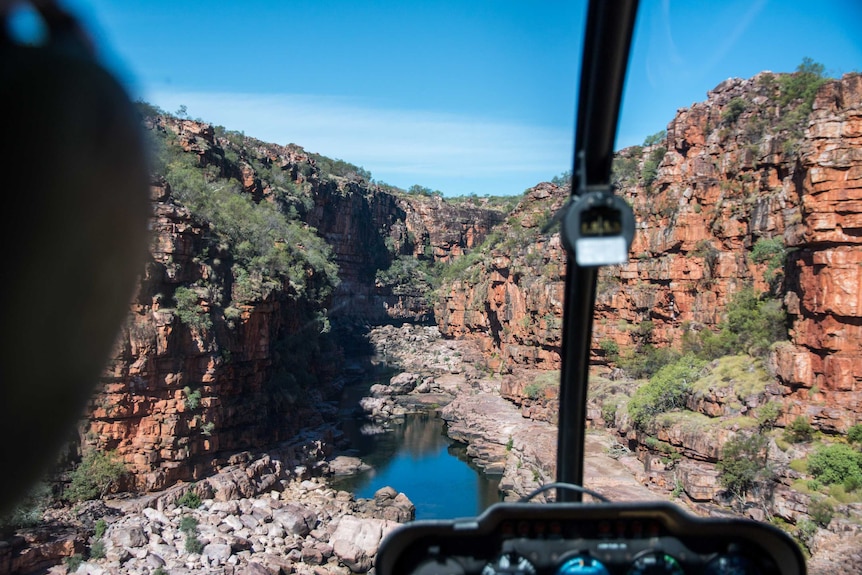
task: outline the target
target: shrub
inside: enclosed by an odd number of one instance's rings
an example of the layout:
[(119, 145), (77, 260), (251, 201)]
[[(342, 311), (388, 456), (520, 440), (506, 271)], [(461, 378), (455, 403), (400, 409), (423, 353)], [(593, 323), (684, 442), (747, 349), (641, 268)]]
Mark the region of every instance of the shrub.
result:
[(862, 443), (862, 424), (857, 424), (852, 426), (848, 429), (847, 436), (847, 440), (851, 443)]
[(830, 522), (834, 513), (834, 507), (826, 498), (821, 497), (819, 498), (812, 498), (809, 507), (809, 513), (811, 520), (822, 527), (826, 527)]
[(106, 453), (93, 450), (84, 455), (81, 462), (71, 475), (71, 482), (64, 495), (69, 500), (74, 502), (99, 498), (104, 496), (117, 486), (119, 481), (127, 472), (124, 464), (116, 458), (112, 452)]
[(563, 187), (570, 184), (572, 180), (572, 171), (568, 170), (552, 178), (551, 183), (560, 187)]
[(768, 439), (763, 435), (755, 434), (753, 435), (739, 435), (727, 442), (722, 450), (721, 457), (716, 466), (720, 474), (719, 479), (722, 486), (738, 497), (742, 497), (759, 483), (771, 480), (772, 472), (768, 465), (767, 454)]
[(747, 106), (746, 101), (740, 97), (735, 97), (730, 100), (721, 114), (721, 122), (727, 125), (734, 123), (742, 113), (746, 110)]
[(599, 347), (610, 361), (614, 361), (618, 358), (619, 354), (619, 346), (614, 340), (610, 339), (604, 339), (599, 343)]
[(698, 359), (693, 354), (688, 354), (661, 368), (652, 376), (647, 384), (638, 388), (628, 405), (629, 413), (635, 426), (643, 430), (650, 421), (658, 414), (684, 405), (685, 398), (693, 383), (699, 376), (706, 362)]
[(544, 384), (537, 382), (532, 382), (524, 387), (524, 392), (527, 397), (531, 399), (537, 399), (541, 395), (544, 390), (546, 386)]
[(190, 410), (195, 410), (200, 406), (202, 394), (200, 389), (192, 390), (189, 386), (183, 387), (184, 403), (186, 408)]
[(814, 431), (807, 419), (803, 416), (797, 416), (786, 428), (784, 434), (785, 440), (794, 443), (800, 443), (809, 441), (812, 439)]
[(691, 255), (702, 258), (704, 265), (704, 271), (705, 279), (711, 280), (715, 274), (715, 268), (719, 260), (721, 251), (713, 245), (713, 243), (706, 239), (703, 239), (698, 241)]
[(778, 82), (780, 93), (778, 101), (781, 110), (781, 118), (777, 126), (778, 130), (787, 131), (787, 137), (782, 146), (784, 153), (788, 155), (795, 155), (800, 150), (800, 142), (804, 135), (804, 129), (813, 106), (813, 102), (818, 90), (826, 81), (823, 64), (816, 63), (809, 58), (805, 58), (793, 74), (780, 76)]
[(41, 481), (36, 484), (33, 487), (21, 501), (5, 515), (0, 516), (0, 531), (13, 530), (28, 527), (32, 527), (40, 523), (44, 512), (51, 502), (52, 496), (50, 487), (45, 481)]
[(80, 554), (75, 554), (65, 558), (64, 563), (69, 573), (72, 573), (78, 570), (78, 569), (83, 562), (83, 556)]
[(184, 324), (199, 329), (210, 329), (212, 326), (212, 321), (208, 315), (198, 303), (200, 298), (195, 290), (181, 286), (176, 288), (174, 295), (177, 315)]
[(770, 402), (758, 408), (756, 418), (759, 428), (763, 430), (772, 429), (780, 414), (781, 408), (777, 402)]
[(797, 67), (793, 74), (779, 76), (778, 82), (781, 93), (779, 97), (779, 105), (784, 106), (799, 101), (810, 112), (816, 94), (820, 87), (826, 82), (824, 65), (815, 62), (810, 58), (806, 57)]
[(193, 534), (196, 532), (199, 521), (194, 516), (186, 515), (182, 517), (179, 528), (181, 532), (188, 534)]
[(411, 295), (418, 294), (427, 298), (439, 285), (439, 281), (442, 274), (441, 266), (432, 261), (419, 260), (411, 255), (397, 255), (387, 268), (378, 270), (376, 274), (376, 284), (389, 287), (394, 295)]
[[(342, 160), (330, 158), (316, 153), (312, 153), (308, 155), (314, 159), (316, 165), (322, 175), (344, 177), (350, 179), (363, 179), (370, 182), (373, 178), (371, 173), (363, 168)], [(411, 188), (417, 188), (422, 186), (412, 186)]]
[(602, 403), (601, 412), (602, 418), (605, 422), (607, 426), (612, 426), (615, 422), (618, 406), (617, 402), (611, 400), (607, 400)]
[(211, 421), (203, 424), (201, 428), (201, 432), (203, 436), (210, 437), (213, 431), (215, 427), (215, 423)]
[(638, 349), (621, 356), (619, 361), (620, 367), (626, 371), (632, 378), (639, 379), (653, 376), (657, 372), (664, 366), (669, 364), (680, 358), (679, 353), (672, 349), (667, 347), (659, 348), (651, 344), (645, 344)]
[(838, 484), (849, 483), (855, 485), (862, 485), (862, 454), (851, 446), (844, 444), (832, 444), (819, 447), (809, 456), (807, 467), (809, 472), (817, 479), (826, 484)]
[(107, 522), (103, 519), (98, 519), (95, 524), (95, 531), (94, 536), (97, 540), (102, 538), (105, 533), (107, 529)]
[(613, 182), (620, 186), (632, 185), (636, 183), (640, 157), (643, 151), (640, 146), (636, 146), (622, 151), (622, 152), (614, 157), (612, 164)]
[(663, 145), (651, 151), (646, 161), (645, 159), (642, 175), (643, 175), (644, 185), (648, 187), (654, 182), (657, 176), (657, 171), (667, 151), (667, 150)]
[(775, 342), (787, 339), (786, 315), (779, 300), (759, 297), (751, 286), (747, 286), (734, 295), (728, 305), (727, 316), (722, 329), (729, 332), (728, 340), (734, 351), (748, 353), (755, 356), (764, 356)]
[[(191, 490), (184, 492), (184, 495), (177, 500), (177, 505), (187, 507), (191, 509), (199, 508), (202, 502), (198, 494)], [(195, 518), (188, 516), (183, 518), (184, 522), (187, 518), (192, 519)], [(195, 522), (195, 527), (197, 524)]]
[[(304, 205), (305, 197), (282, 198), (278, 206), (268, 202), (256, 203), (250, 196), (243, 194), (241, 185), (236, 180), (214, 179), (197, 164), (196, 156), (178, 151), (178, 146), (168, 141), (162, 143), (162, 156), (159, 160), (165, 165), (165, 175), (173, 191), (173, 196), (184, 205), (199, 219), (209, 223), (209, 227), (218, 242), (228, 247), (234, 259), (233, 272), (237, 283), (247, 282), (232, 293), (233, 303), (245, 303), (262, 299), (275, 290), (282, 290), (287, 284), (293, 297), (305, 296), (314, 301), (323, 302), (338, 282), (337, 269), (329, 245), (316, 234), (314, 229), (297, 220), (298, 212), (295, 208), (287, 213), (280, 210), (279, 206)], [(335, 171), (354, 172), (361, 175), (362, 170), (353, 166), (339, 164)], [(193, 323), (197, 319), (192, 315), (186, 318)]]
[(786, 259), (787, 251), (782, 237), (775, 237), (770, 239), (764, 238), (760, 238), (754, 245), (751, 252), (752, 258), (756, 263), (767, 263), (767, 268), (764, 274), (764, 280), (771, 285), (776, 281), (776, 274), (779, 270), (783, 270)]
[(661, 143), (666, 139), (667, 135), (666, 130), (660, 130), (660, 131), (650, 135), (646, 136), (643, 142), (643, 146), (650, 146), (655, 145)]
[(90, 546), (90, 550), (89, 554), (91, 559), (101, 559), (105, 557), (105, 543), (102, 541), (96, 541)]
[(773, 238), (759, 238), (752, 247), (751, 255), (753, 260), (757, 263), (762, 263), (773, 260), (777, 257), (783, 258), (786, 250), (782, 237), (775, 237)]
[(805, 519), (801, 519), (797, 524), (797, 530), (796, 535), (800, 542), (810, 551), (810, 545), (813, 538), (817, 531), (817, 524), (811, 520)]
[(188, 553), (199, 554), (202, 552), (204, 546), (202, 542), (198, 539), (196, 535), (191, 534), (187, 534), (185, 542), (185, 549)]

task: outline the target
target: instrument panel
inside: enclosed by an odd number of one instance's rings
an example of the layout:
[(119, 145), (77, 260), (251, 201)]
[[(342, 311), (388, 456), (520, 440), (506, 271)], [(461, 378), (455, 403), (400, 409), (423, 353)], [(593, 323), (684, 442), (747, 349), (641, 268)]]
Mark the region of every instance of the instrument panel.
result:
[(797, 544), (785, 533), (770, 525), (739, 518), (703, 518), (694, 516), (667, 502), (594, 504), (568, 503), (535, 504), (527, 503), (502, 503), (494, 505), (477, 518), (448, 521), (415, 521), (392, 532), (382, 543), (377, 559), (377, 573), (383, 575), (485, 575), (508, 574), (545, 575), (799, 575), (806, 574), (804, 558)]

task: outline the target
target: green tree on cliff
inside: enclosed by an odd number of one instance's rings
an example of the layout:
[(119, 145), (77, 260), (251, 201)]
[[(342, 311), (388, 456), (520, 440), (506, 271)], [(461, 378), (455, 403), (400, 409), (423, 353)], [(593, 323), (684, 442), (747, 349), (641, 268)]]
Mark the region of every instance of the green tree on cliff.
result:
[(758, 486), (768, 486), (774, 477), (774, 472), (768, 463), (768, 437), (763, 434), (744, 435), (740, 434), (727, 442), (724, 446), (721, 453), (721, 459), (717, 462), (716, 467), (720, 474), (719, 478), (720, 484), (738, 499), (743, 500), (746, 494)]
[(102, 497), (116, 488), (120, 480), (127, 472), (125, 465), (111, 452), (106, 453), (95, 450), (89, 450), (84, 455), (79, 465), (71, 474), (71, 482), (64, 494), (65, 498), (74, 502), (98, 498)]

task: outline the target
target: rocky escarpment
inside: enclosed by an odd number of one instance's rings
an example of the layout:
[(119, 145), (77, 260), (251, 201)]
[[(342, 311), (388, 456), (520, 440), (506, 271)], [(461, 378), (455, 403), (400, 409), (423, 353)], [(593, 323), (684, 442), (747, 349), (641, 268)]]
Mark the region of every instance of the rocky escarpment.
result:
[[(706, 101), (679, 112), (664, 134), (644, 146), (627, 149), (618, 154), (615, 171), (623, 195), (634, 207), (638, 224), (629, 263), (601, 272), (593, 344), (593, 362), (607, 362), (609, 348), (630, 349), (645, 346), (678, 346), (686, 331), (716, 328), (732, 296), (747, 285), (782, 298), (790, 320), (790, 343), (778, 348), (773, 357), (787, 407), (782, 422), (802, 414), (825, 432), (842, 432), (859, 419), (862, 407), (855, 375), (860, 354), (857, 259), (860, 253), (856, 224), (860, 189), (860, 113), (862, 80), (857, 73), (821, 85), (809, 113), (800, 100), (783, 100), (781, 77), (765, 72), (750, 80), (731, 79), (714, 88)], [(499, 365), (557, 367), (564, 254), (556, 234), (542, 234), (535, 217), (559, 207), (569, 191), (545, 183), (531, 191), (495, 237), (498, 243), (473, 252), (472, 270), (446, 285), (436, 313), (443, 334), (477, 339)]]
[[(317, 338), (317, 331), (309, 333), (304, 323), (312, 321), (321, 310), (320, 302), (273, 293), (263, 301), (238, 306), (230, 320), (216, 315), (216, 301), (205, 291), (223, 289), (228, 281), (218, 271), (214, 261), (201, 258), (212, 245), (206, 226), (193, 218), (187, 209), (173, 201), (169, 186), (162, 182), (153, 186), (153, 248), (140, 287), (99, 391), (94, 395), (83, 436), (84, 449), (110, 451), (126, 465), (130, 487), (141, 490), (162, 489), (178, 481), (197, 480), (223, 466), (233, 453), (274, 444), (291, 438), (301, 427), (322, 423), (320, 402), (336, 390), (326, 385), (333, 380), (337, 351), (332, 347), (328, 361), (321, 361), (322, 348), (304, 347), (301, 366), (310, 376), (304, 383), (306, 399), (299, 400), (300, 383), (274, 379), (279, 373), (278, 352), (295, 347), (297, 338)], [(196, 288), (190, 317), (181, 317), (175, 300), (178, 288), (195, 284), (204, 279), (208, 288)]]
[(267, 448), (289, 439), (302, 427), (315, 426), (336, 412), (329, 400), (338, 390), (341, 349), (330, 331), (331, 324), (384, 322), (394, 318), (429, 319), (428, 294), (407, 275), (391, 274), (383, 284), (376, 276), (398, 262), (442, 262), (477, 242), (501, 218), (499, 211), (472, 202), (456, 205), (371, 184), (352, 166), (308, 153), (298, 147), (267, 144), (196, 121), (151, 113), (144, 122), (153, 137), (152, 246), (140, 286), (100, 388), (93, 398), (81, 436), (84, 449), (110, 453), (125, 464), (127, 487), (142, 490), (162, 489), (179, 481), (197, 480), (221, 468), (234, 452)]
[(560, 360), (560, 333), (563, 299), (563, 279), (565, 271), (565, 253), (560, 244), (559, 234), (549, 232), (546, 227), (568, 197), (568, 190), (552, 184), (540, 184), (527, 192), (505, 223), (495, 230), (482, 245), (453, 265), (457, 272), (449, 271), (450, 280), (443, 285), (434, 310), (441, 332), (450, 337), (466, 337), (477, 341), (485, 353), (489, 366), (498, 371), (514, 366), (536, 366), (546, 369), (558, 369)]

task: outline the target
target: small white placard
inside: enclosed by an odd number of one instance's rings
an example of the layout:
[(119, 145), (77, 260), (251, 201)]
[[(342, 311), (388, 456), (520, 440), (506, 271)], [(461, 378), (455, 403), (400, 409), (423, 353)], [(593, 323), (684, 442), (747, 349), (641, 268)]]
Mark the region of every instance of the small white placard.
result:
[(577, 239), (575, 248), (577, 264), (584, 267), (619, 264), (627, 262), (628, 250), (625, 239), (621, 236), (611, 236), (609, 237), (585, 237)]

